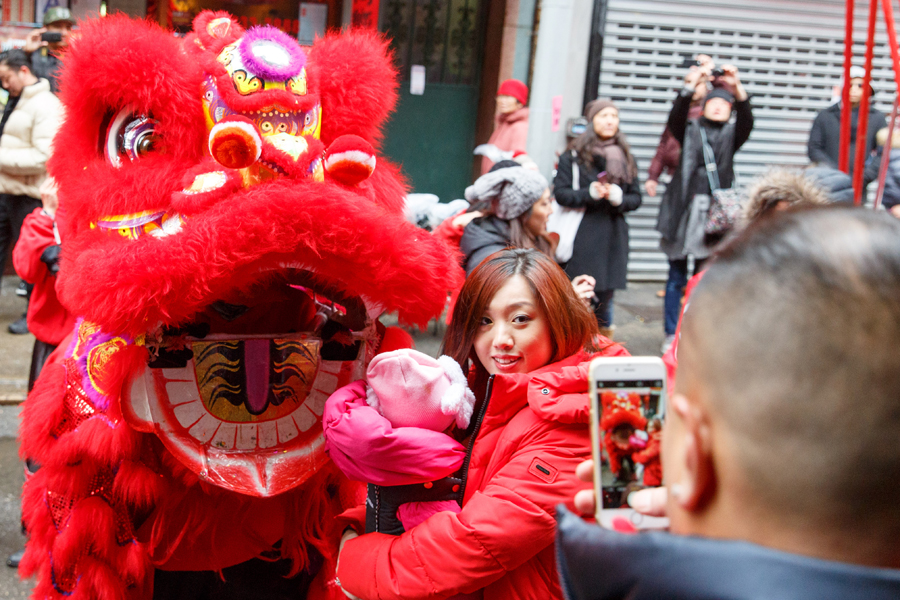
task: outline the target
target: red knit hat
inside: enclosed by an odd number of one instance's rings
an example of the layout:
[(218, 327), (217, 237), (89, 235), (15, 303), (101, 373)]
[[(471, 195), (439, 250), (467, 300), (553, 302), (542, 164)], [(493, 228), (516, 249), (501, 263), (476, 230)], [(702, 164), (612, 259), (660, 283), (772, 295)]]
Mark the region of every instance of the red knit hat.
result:
[(498, 96), (503, 95), (510, 96), (518, 100), (521, 104), (526, 105), (528, 101), (528, 97), (529, 91), (527, 86), (520, 81), (513, 79), (509, 79), (502, 82), (497, 93)]
[(621, 391), (617, 392), (609, 391), (601, 394), (602, 417), (600, 423), (600, 430), (610, 431), (621, 425), (626, 424), (630, 425), (636, 429), (645, 429), (647, 421), (641, 414), (642, 400), (637, 393)]

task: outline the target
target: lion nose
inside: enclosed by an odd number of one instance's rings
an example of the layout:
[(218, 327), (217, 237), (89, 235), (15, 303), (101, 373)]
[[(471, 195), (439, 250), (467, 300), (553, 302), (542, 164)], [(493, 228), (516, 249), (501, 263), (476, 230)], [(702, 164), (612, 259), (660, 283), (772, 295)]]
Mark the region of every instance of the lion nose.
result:
[(213, 159), (222, 166), (231, 169), (243, 169), (251, 166), (259, 160), (262, 152), (262, 138), (254, 123), (248, 118), (237, 115), (233, 115), (225, 118), (211, 128), (209, 135), (208, 144), (209, 151)]

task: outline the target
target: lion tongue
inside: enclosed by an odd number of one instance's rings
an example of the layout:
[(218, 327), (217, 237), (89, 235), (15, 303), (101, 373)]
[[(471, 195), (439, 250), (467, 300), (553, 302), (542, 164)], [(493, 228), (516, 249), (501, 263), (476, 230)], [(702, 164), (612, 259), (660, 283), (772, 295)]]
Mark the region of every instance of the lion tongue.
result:
[(246, 402), (250, 413), (256, 415), (261, 414), (266, 408), (268, 403), (269, 383), (269, 370), (270, 360), (268, 339), (250, 339), (244, 341), (244, 359), (246, 378)]

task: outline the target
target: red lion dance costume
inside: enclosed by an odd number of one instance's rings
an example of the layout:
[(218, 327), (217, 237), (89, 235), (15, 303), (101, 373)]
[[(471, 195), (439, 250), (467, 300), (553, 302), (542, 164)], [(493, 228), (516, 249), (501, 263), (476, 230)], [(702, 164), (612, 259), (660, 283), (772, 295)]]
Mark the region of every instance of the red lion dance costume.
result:
[(61, 346), (26, 402), (21, 425), (21, 453), (42, 465), (23, 489), (23, 517), (30, 536), (21, 568), (24, 576), (38, 574), (34, 598), (151, 599), (156, 575), (181, 571), (219, 571), (261, 557), (291, 565), (285, 575), (307, 574), (306, 598), (344, 598), (333, 578), (333, 517), (361, 500), (359, 488), (341, 475), (325, 456), (320, 418), (325, 399), (337, 388), (362, 377), (372, 356), (409, 339), (376, 321), (383, 311), (397, 311), (405, 322), (422, 324), (442, 310), (448, 289), (459, 284), (460, 271), (447, 247), (403, 220), (404, 186), (395, 167), (374, 156), (382, 125), (396, 102), (396, 81), (384, 42), (372, 33), (354, 33), (320, 39), (306, 56), (294, 39), (269, 26), (244, 30), (225, 13), (201, 13), (194, 32), (182, 41), (148, 23), (113, 17), (84, 24), (65, 61), (61, 96), (67, 113), (49, 169), (58, 181), (66, 216), (64, 257), (59, 281), (63, 303), (81, 318), (69, 345)]

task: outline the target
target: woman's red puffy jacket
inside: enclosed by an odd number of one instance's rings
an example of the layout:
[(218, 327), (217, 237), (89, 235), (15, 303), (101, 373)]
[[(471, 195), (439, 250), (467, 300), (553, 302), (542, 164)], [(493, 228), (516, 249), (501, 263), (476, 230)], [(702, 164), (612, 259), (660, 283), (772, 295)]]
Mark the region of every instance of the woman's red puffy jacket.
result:
[[(485, 409), (477, 432), (468, 467), (462, 512), (441, 512), (399, 537), (375, 533), (363, 535), (347, 542), (341, 554), (338, 576), (343, 588), (365, 600), (439, 598), (473, 592), (487, 600), (563, 598), (557, 577), (553, 544), (555, 529), (555, 506), (560, 503), (570, 504), (575, 493), (586, 486), (575, 478), (575, 466), (591, 457), (587, 371), (591, 355), (582, 352), (528, 374), (494, 375), (490, 381)], [(627, 357), (628, 353), (619, 345), (610, 343), (599, 355)], [(352, 517), (357, 519), (362, 511), (356, 508)]]

